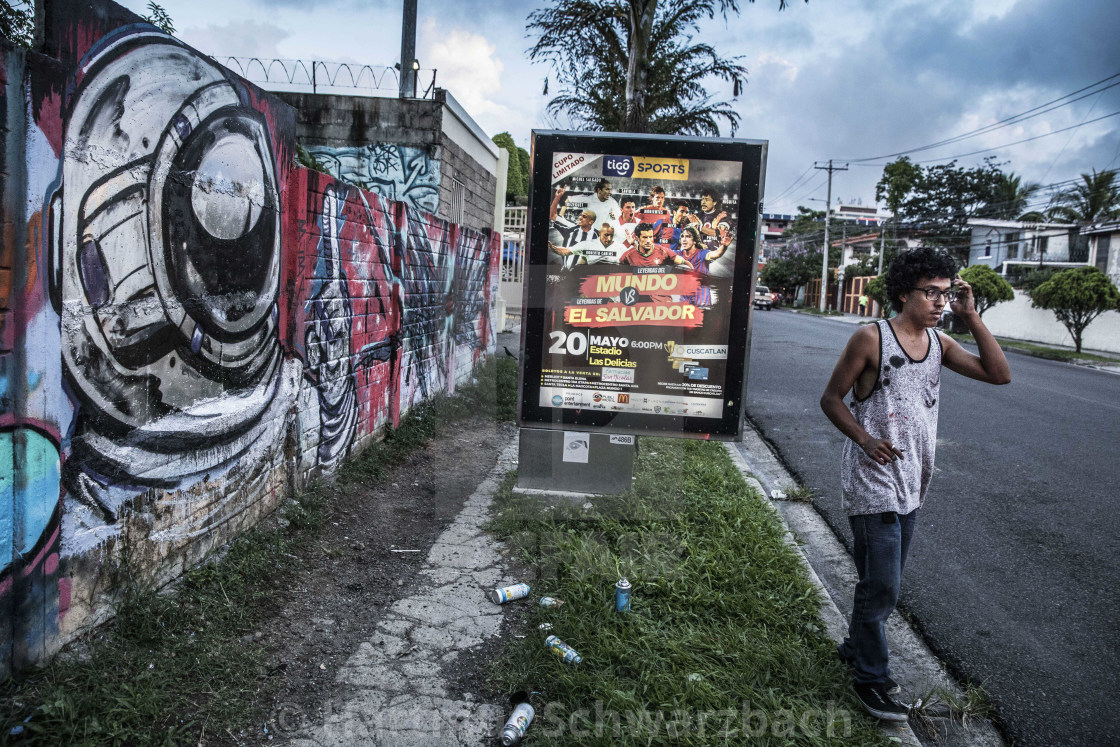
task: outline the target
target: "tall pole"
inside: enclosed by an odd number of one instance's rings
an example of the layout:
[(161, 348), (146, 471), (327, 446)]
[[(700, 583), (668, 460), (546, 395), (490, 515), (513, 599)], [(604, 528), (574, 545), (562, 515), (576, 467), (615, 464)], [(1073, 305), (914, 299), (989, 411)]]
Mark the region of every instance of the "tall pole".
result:
[(413, 67), (415, 56), (417, 4), (417, 0), (404, 0), (403, 7), (402, 32), (399, 86), (399, 98), (416, 97), (416, 72)]
[(832, 175), (834, 171), (843, 171), (848, 170), (847, 164), (843, 167), (834, 166), (831, 158), (826, 166), (813, 165), (815, 169), (828, 170), (828, 181), (824, 237), (824, 249), (823, 254), (820, 299), (819, 310), (823, 313), (826, 309), (827, 287), (827, 276), (829, 249), (829, 230)]

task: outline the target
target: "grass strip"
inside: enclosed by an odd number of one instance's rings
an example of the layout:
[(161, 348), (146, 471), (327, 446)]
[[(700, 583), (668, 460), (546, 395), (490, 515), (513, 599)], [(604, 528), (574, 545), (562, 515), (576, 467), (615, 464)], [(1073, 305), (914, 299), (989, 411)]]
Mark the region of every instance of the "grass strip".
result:
[[(997, 337), (996, 340), (1003, 349), (1019, 351), (1043, 359), (1071, 362), (1082, 361), (1087, 361), (1109, 363), (1120, 363), (1120, 358), (1104, 356), (1084, 352), (1078, 353), (1072, 350), (1051, 347), (1019, 340)], [(941, 330), (959, 342), (975, 345), (975, 340), (971, 334), (960, 334)]]
[(442, 431), (478, 413), (493, 413), (498, 420), (512, 420), (515, 406), (517, 367), (515, 359), (493, 359), (478, 369), (476, 382), (459, 387), (455, 397), (440, 397), (410, 410), (397, 429), (349, 463), (337, 485), (316, 482), (282, 509), (287, 526), (276, 530), (254, 529), (236, 538), (223, 555), (188, 572), (166, 593), (132, 582), (127, 556), (120, 563), (121, 592), (115, 618), (68, 647), (63, 655), (18, 680), (0, 682), (0, 744), (118, 745), (123, 744), (198, 744), (210, 736), (243, 726), (270, 695), (276, 681), (269, 677), (266, 649), (253, 635), (259, 622), (277, 613), (274, 598), (293, 573), (305, 566), (299, 555), (316, 546), (330, 501), (360, 481), (377, 482), (392, 464), (398, 463)]
[[(531, 606), (526, 638), (513, 640), (492, 666), (491, 683), (502, 691), (531, 691), (539, 713), (524, 743), (558, 745), (736, 744), (873, 745), (888, 743), (874, 720), (864, 716), (848, 687), (848, 673), (836, 656), (819, 614), (819, 593), (809, 580), (772, 509), (744, 481), (719, 443), (642, 437), (633, 490), (621, 495), (594, 498), (590, 509), (513, 493), (511, 476), (496, 496), (495, 514), (489, 526), (531, 570), (532, 601), (545, 594), (566, 602), (557, 610)], [(582, 654), (582, 664), (567, 666), (542, 644), (551, 632)], [(632, 611), (618, 614), (613, 607), (614, 584), (622, 575), (633, 583)], [(537, 629), (542, 622), (552, 623), (550, 632)]]

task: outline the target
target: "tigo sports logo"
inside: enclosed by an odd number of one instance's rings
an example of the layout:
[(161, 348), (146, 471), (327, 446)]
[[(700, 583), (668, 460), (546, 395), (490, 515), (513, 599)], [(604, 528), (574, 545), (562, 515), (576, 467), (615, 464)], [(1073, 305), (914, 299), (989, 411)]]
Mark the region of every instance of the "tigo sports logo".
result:
[(663, 180), (687, 180), (689, 172), (689, 159), (639, 157), (619, 156), (606, 156), (603, 161), (603, 175), (610, 177), (630, 177)]
[(608, 156), (604, 158), (603, 176), (624, 177), (628, 177), (632, 175), (634, 168), (634, 159), (627, 156)]

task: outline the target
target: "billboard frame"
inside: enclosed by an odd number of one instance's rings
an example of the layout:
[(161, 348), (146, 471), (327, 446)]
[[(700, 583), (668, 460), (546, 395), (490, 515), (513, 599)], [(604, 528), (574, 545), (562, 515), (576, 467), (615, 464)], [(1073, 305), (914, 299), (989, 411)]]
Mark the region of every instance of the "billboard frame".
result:
[[(752, 321), (752, 304), (761, 231), (760, 223), (768, 141), (760, 140), (652, 135), (627, 133), (598, 133), (533, 130), (530, 154), (530, 188), (526, 243), (518, 398), (518, 422), (521, 427), (652, 435), (734, 441), (740, 438), (744, 417)], [(682, 159), (741, 163), (739, 185), (734, 269), (731, 278), (732, 295), (728, 325), (726, 370), (723, 382), (723, 406), (720, 418), (542, 406), (540, 402), (544, 351), (548, 323), (547, 290), (549, 270), (549, 213), (553, 187), (552, 164), (557, 153), (581, 153), (657, 159)]]

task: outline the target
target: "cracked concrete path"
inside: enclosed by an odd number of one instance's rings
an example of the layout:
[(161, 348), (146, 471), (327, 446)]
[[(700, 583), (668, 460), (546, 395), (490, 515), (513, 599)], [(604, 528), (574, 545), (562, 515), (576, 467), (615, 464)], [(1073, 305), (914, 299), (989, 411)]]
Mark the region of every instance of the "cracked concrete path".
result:
[(469, 693), (453, 696), (443, 669), (461, 657), (470, 657), (473, 649), (500, 632), (503, 608), (487, 600), (486, 590), (508, 582), (498, 544), (482, 530), (497, 486), (508, 471), (516, 467), (517, 438), (506, 443), (495, 467), (467, 500), (460, 512), (432, 546), (420, 575), (421, 587), (413, 594), (394, 603), (379, 622), (371, 639), (364, 642), (340, 669), (335, 681), (343, 702), (328, 708), (322, 723), (306, 727), (293, 736), (289, 743), (298, 747), (352, 745), (389, 745), (396, 747), (419, 745), (473, 746), (491, 743), (507, 716), (503, 708), (482, 702)]

